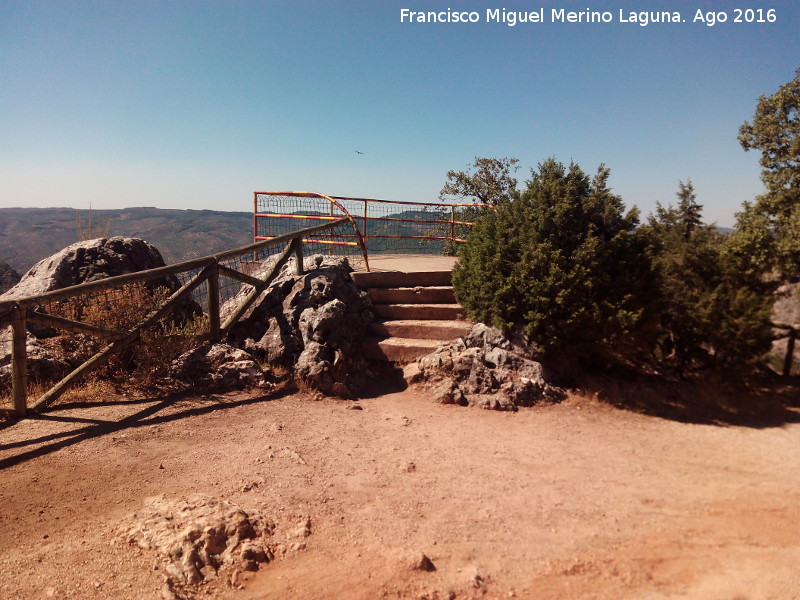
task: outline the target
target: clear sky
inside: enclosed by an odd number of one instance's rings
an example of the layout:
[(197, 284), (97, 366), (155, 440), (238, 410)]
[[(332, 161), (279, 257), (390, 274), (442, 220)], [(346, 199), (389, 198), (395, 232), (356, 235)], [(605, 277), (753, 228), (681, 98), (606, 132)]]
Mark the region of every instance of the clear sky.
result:
[[(752, 118), (759, 94), (771, 94), (800, 68), (800, 1), (687, 2), (683, 0), (575, 2), (422, 0), (384, 1), (16, 1), (0, 0), (0, 206), (67, 206), (98, 209), (137, 206), (251, 211), (253, 190), (288, 189), (397, 200), (435, 201), (449, 169), (463, 169), (477, 156), (513, 156), (521, 159), (520, 182), (541, 161), (552, 155), (566, 163), (573, 159), (590, 173), (602, 162), (612, 169), (610, 183), (629, 205), (638, 205), (645, 215), (659, 202), (674, 202), (679, 180), (692, 179), (707, 220), (730, 226), (741, 203), (762, 192), (757, 153), (745, 153), (737, 143), (738, 126)], [(401, 23), (401, 8), (417, 11), (477, 11), (478, 23)], [(609, 11), (613, 23), (552, 23), (551, 9)], [(487, 8), (511, 11), (544, 11), (545, 23), (487, 23)], [(685, 22), (640, 24), (619, 22), (631, 11), (679, 11)], [(776, 9), (775, 23), (734, 23), (735, 9)], [(697, 10), (727, 12), (728, 21), (711, 26), (693, 20)]]

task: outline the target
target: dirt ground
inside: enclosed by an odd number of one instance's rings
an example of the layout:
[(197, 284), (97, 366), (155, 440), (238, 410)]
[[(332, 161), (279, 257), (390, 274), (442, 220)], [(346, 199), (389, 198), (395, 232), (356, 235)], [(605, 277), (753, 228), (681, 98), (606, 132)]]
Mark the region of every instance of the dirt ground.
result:
[[(233, 600), (426, 598), (639, 599), (667, 598), (741, 600), (800, 598), (800, 410), (787, 408), (780, 419), (753, 424), (704, 425), (622, 410), (592, 398), (573, 396), (563, 403), (504, 413), (434, 404), (422, 390), (404, 390), (354, 402), (279, 392), (269, 395), (246, 393), (166, 400), (145, 399), (62, 405), (39, 417), (17, 422), (0, 429), (0, 598), (164, 599), (163, 560), (152, 551), (113, 541), (121, 521), (154, 495), (176, 498), (199, 494), (262, 510), (280, 526), (310, 520), (311, 533), (302, 545), (230, 586), (219, 581), (201, 585), (193, 595)], [(411, 568), (421, 552), (431, 559), (435, 571)]]

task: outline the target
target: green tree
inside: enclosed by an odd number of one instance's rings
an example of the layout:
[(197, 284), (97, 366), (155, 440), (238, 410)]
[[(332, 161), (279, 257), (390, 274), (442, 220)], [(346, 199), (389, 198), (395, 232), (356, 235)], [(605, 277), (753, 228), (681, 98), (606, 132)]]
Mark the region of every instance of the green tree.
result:
[(516, 194), (517, 179), (512, 176), (518, 169), (517, 164), (519, 160), (515, 158), (486, 158), (476, 157), (474, 164), (468, 167), (468, 171), (448, 171), (447, 180), (439, 195), (440, 200), (452, 203), (460, 203), (469, 202), (493, 205), (498, 205), (511, 199)]
[(606, 342), (623, 338), (633, 330), (643, 314), (642, 302), (650, 277), (643, 239), (637, 232), (638, 213), (636, 209), (625, 212), (622, 200), (607, 187), (609, 172), (602, 164), (592, 179), (573, 163), (567, 168), (552, 157), (533, 170), (525, 191), (518, 197), (511, 197), (481, 218), (460, 252), (460, 259), (453, 272), (453, 284), (456, 296), (472, 319), (492, 324), (506, 331), (521, 327), (545, 352), (568, 352), (577, 356), (587, 356)]
[[(486, 158), (476, 157), (474, 163), (468, 167), (467, 171), (448, 171), (446, 182), (439, 194), (439, 199), (452, 204), (480, 204), (494, 206), (507, 202), (518, 195), (517, 180), (512, 174), (518, 170), (517, 158)], [(442, 207), (438, 212), (438, 219), (444, 222), (437, 230), (437, 234), (448, 238), (443, 246), (443, 255), (453, 255), (457, 253), (459, 242), (454, 239), (465, 239), (470, 234), (471, 226), (462, 224), (450, 225), (451, 218), (460, 223), (474, 223), (486, 210), (485, 206)]]
[(746, 203), (738, 216), (737, 232), (732, 236), (729, 251), (731, 257), (750, 269), (758, 268), (762, 274), (777, 271), (783, 280), (796, 279), (800, 273), (800, 69), (798, 69), (793, 80), (782, 86), (771, 96), (760, 96), (752, 123), (746, 122), (740, 127), (739, 140), (746, 152), (752, 149), (761, 151), (762, 178), (767, 190), (752, 203)]
[(702, 223), (702, 206), (696, 203), (693, 189), (681, 183), (678, 194), (678, 207), (659, 205), (641, 231), (650, 241), (650, 255), (657, 283), (657, 293), (653, 307), (657, 320), (650, 339), (652, 357), (660, 368), (680, 374), (705, 368), (722, 367), (744, 370), (752, 366), (755, 360), (768, 350), (771, 338), (770, 320), (771, 296), (758, 279), (743, 276), (735, 265), (725, 259), (725, 238), (715, 227)]

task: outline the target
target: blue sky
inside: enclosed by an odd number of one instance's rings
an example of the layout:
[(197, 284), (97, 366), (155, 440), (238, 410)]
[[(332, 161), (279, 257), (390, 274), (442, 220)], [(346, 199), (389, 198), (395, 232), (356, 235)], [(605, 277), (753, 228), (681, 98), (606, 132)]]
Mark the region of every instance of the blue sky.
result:
[[(752, 117), (759, 94), (771, 94), (800, 68), (800, 3), (788, 0), (696, 3), (679, 0), (651, 2), (387, 1), (242, 1), (54, 2), (0, 1), (0, 206), (143, 207), (251, 210), (253, 190), (286, 189), (410, 201), (435, 201), (449, 169), (464, 169), (477, 156), (513, 156), (521, 159), (520, 182), (543, 159), (574, 160), (591, 173), (603, 162), (612, 170), (610, 183), (629, 205), (638, 205), (645, 215), (659, 202), (672, 202), (680, 180), (692, 179), (707, 220), (730, 226), (741, 203), (762, 192), (757, 153), (745, 153), (736, 140), (740, 124)], [(487, 24), (486, 9), (529, 10), (560, 8), (612, 12), (613, 23)], [(400, 23), (400, 10), (475, 10), (481, 15), (480, 23)], [(685, 23), (640, 25), (618, 22), (620, 11), (680, 11)], [(776, 8), (776, 23), (732, 23), (736, 8)], [(697, 8), (727, 12), (729, 21), (712, 26), (692, 22)]]

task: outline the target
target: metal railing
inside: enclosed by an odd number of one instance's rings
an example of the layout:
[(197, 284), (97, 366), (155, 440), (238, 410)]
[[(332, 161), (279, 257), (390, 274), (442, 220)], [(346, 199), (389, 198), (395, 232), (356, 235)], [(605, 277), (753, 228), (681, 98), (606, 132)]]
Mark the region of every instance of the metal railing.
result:
[[(294, 255), (296, 273), (302, 274), (304, 254), (325, 247), (314, 242), (315, 238), (324, 237), (326, 241), (342, 241), (352, 222), (345, 216), (313, 227), (287, 233), (237, 249), (172, 265), (86, 283), (33, 296), (0, 301), (0, 349), (11, 343), (11, 403), (13, 412), (22, 417), (29, 410), (43, 410), (77, 382), (137, 342), (174, 332), (174, 323), (190, 320), (200, 325), (192, 331), (192, 337), (214, 341), (220, 339), (245, 315), (252, 304)], [(29, 406), (28, 329), (33, 327), (52, 332), (48, 337), (60, 340), (61, 346), (89, 348), (77, 367), (44, 390)]]
[(349, 243), (365, 252), (386, 252), (399, 251), (425, 253), (439, 253), (465, 241), (469, 230), (474, 224), (475, 219), (487, 209), (489, 205), (466, 203), (462, 204), (411, 202), (332, 196), (309, 192), (285, 191), (254, 192), (254, 240), (267, 239), (282, 232), (292, 220), (327, 220), (339, 215), (348, 217), (353, 224), (354, 233)]

